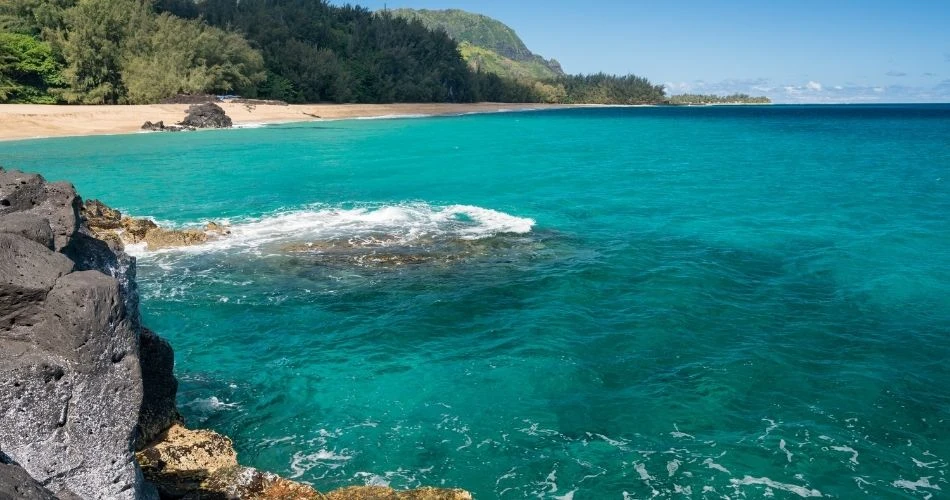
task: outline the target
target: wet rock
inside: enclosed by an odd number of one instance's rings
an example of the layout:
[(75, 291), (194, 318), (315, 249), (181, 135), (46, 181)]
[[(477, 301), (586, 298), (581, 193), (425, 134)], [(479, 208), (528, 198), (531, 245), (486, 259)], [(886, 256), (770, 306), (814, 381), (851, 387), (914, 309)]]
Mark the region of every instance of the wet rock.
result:
[(174, 125), (165, 125), (163, 121), (154, 122), (146, 121), (140, 129), (148, 131), (169, 132), (192, 131), (196, 129), (193, 127)]
[(153, 228), (146, 233), (144, 240), (149, 250), (155, 250), (188, 246), (204, 243), (208, 241), (208, 236), (205, 232), (193, 229), (179, 230), (170, 230), (159, 228)]
[(125, 217), (122, 220), (122, 226), (125, 232), (123, 235), (128, 242), (133, 243), (137, 243), (143, 241), (148, 231), (154, 229), (158, 228), (158, 225), (149, 219)]
[(123, 226), (121, 222), (122, 216), (120, 211), (107, 206), (100, 201), (95, 199), (85, 201), (82, 206), (81, 213), (81, 217), (88, 227), (98, 230), (101, 229), (119, 229)]
[(227, 116), (223, 108), (213, 103), (204, 103), (202, 104), (194, 104), (189, 107), (186, 118), (178, 124), (184, 127), (205, 128), (231, 128), (233, 124), (231, 118)]
[(308, 485), (291, 481), (271, 473), (263, 472), (253, 468), (241, 467), (220, 470), (206, 481), (204, 485), (205, 490), (226, 498), (236, 498), (250, 500), (326, 500), (325, 496), (321, 494)]

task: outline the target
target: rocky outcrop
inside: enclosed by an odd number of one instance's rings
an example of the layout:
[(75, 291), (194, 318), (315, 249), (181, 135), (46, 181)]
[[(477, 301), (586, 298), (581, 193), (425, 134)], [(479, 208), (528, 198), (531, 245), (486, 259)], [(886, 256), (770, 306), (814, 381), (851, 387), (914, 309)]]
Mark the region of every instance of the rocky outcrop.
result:
[(185, 118), (176, 125), (167, 125), (162, 121), (153, 122), (149, 121), (144, 122), (141, 129), (146, 131), (167, 132), (192, 131), (199, 129), (210, 128), (214, 129), (229, 128), (233, 126), (232, 120), (220, 106), (214, 103), (214, 96), (181, 96), (175, 103), (190, 104)]
[[(189, 498), (238, 499), (370, 499), (451, 500), (471, 499), (465, 491), (426, 488), (405, 492), (375, 487), (354, 487), (323, 494), (306, 485), (239, 465), (231, 440), (214, 432), (187, 430), (174, 404), (178, 385), (173, 373), (174, 355), (170, 344), (140, 324), (134, 260), (123, 252), (124, 237), (142, 242), (161, 229), (153, 223), (127, 217), (96, 200), (83, 204), (70, 184), (46, 182), (41, 176), (0, 169), (0, 457), (0, 498), (37, 500)], [(228, 228), (211, 223), (203, 233), (225, 235)]]
[(139, 326), (131, 258), (111, 251), (104, 243), (91, 237), (79, 221), (80, 200), (70, 184), (47, 183), (40, 176), (0, 170), (0, 367), (0, 447), (40, 484), (58, 495), (73, 495), (83, 498), (150, 498), (150, 491), (131, 453), (143, 393), (139, 355)]
[(161, 228), (151, 220), (124, 216), (118, 211), (107, 206), (98, 200), (90, 200), (82, 204), (81, 218), (91, 233), (108, 244), (113, 250), (122, 251), (125, 245), (145, 242), (147, 250), (155, 250), (196, 245), (230, 234), (226, 226), (209, 221), (204, 230), (194, 229), (173, 229)]
[(184, 127), (203, 128), (231, 128), (233, 124), (231, 118), (227, 116), (223, 108), (213, 103), (204, 103), (202, 104), (194, 104), (189, 107), (187, 117), (178, 124)]
[(137, 458), (147, 478), (157, 486), (163, 498), (181, 498), (196, 491), (201, 498), (281, 499), (320, 499), (325, 498), (311, 487), (284, 479), (272, 474), (238, 465), (237, 456), (230, 439), (211, 431), (187, 429), (176, 425), (167, 430), (159, 439), (137, 454)]

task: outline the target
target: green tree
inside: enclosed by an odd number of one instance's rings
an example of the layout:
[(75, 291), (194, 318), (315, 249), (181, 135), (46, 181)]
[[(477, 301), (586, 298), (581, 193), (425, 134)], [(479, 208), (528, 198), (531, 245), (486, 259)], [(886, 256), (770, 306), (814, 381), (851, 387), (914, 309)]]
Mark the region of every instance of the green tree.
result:
[(253, 93), (253, 89), (265, 78), (263, 58), (239, 35), (209, 26), (197, 20), (185, 20), (166, 13), (156, 17), (145, 32), (131, 35), (142, 40), (130, 43), (121, 61), (122, 83), (127, 90), (126, 101), (130, 103), (149, 103), (180, 93)]
[(0, 102), (45, 103), (52, 103), (56, 101), (50, 94), (50, 90), (62, 85), (61, 68), (54, 56), (50, 45), (31, 36), (13, 33), (0, 33)]
[(130, 51), (134, 53), (141, 52), (154, 17), (150, 0), (80, 0), (76, 6), (68, 10), (65, 17), (68, 30), (62, 47), (67, 64), (64, 75), (70, 87), (63, 95), (70, 102), (88, 104), (116, 104), (125, 101), (126, 89), (121, 72), (124, 55)]

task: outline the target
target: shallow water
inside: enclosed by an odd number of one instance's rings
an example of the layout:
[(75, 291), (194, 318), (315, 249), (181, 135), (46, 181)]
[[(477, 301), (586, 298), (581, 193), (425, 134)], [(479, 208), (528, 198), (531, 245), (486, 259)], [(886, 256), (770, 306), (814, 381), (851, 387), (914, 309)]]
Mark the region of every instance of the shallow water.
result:
[(950, 106), (750, 107), (595, 109), (397, 120), (343, 121), (185, 134), (149, 134), (0, 143), (0, 164), (73, 181), (85, 198), (98, 198), (128, 213), (179, 226), (226, 219), (233, 226), (231, 238), (188, 250), (138, 254), (145, 322), (173, 342), (181, 386), (179, 402), (190, 424), (214, 428), (234, 438), (242, 461), (329, 489), (354, 484), (462, 486), (485, 498), (781, 497), (938, 497), (948, 489), (950, 394)]

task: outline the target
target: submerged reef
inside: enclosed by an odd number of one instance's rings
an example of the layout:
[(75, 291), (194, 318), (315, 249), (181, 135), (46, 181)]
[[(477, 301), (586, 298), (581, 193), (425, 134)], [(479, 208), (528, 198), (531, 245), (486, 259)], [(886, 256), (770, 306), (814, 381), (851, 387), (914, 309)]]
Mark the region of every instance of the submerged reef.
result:
[(145, 220), (129, 218), (97, 201), (84, 203), (69, 183), (48, 183), (39, 175), (0, 169), (0, 498), (53, 499), (155, 499), (162, 498), (331, 499), (335, 500), (373, 498), (448, 500), (472, 498), (466, 491), (424, 488), (403, 493), (380, 487), (352, 487), (323, 494), (306, 485), (240, 465), (230, 439), (210, 431), (186, 429), (175, 403), (178, 383), (173, 374), (174, 354), (169, 343), (141, 324), (134, 258), (123, 252), (125, 242), (142, 242), (162, 248), (218, 237), (228, 230), (212, 223), (204, 230), (170, 231)]

